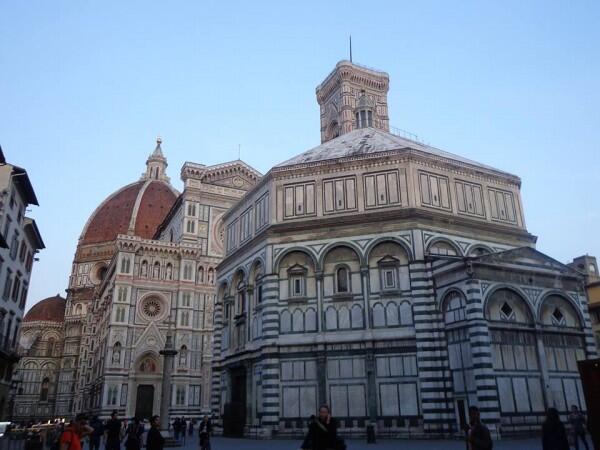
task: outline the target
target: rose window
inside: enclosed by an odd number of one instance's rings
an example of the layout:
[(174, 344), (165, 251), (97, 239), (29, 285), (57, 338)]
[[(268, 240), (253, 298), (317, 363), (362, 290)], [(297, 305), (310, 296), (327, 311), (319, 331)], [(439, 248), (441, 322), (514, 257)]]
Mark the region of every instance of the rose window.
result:
[(142, 307), (142, 311), (145, 316), (150, 319), (154, 319), (158, 318), (161, 314), (163, 310), (162, 304), (160, 300), (156, 298), (149, 298), (143, 301)]

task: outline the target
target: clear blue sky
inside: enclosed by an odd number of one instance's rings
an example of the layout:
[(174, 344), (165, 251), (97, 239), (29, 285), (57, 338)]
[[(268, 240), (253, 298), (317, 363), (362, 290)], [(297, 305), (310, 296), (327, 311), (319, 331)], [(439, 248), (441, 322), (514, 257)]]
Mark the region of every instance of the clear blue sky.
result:
[(89, 215), (108, 194), (139, 177), (157, 134), (162, 135), (171, 178), (180, 189), (179, 170), (185, 160), (209, 164), (235, 159), (240, 143), (243, 159), (261, 171), (319, 143), (319, 115), (314, 89), (340, 59), (348, 58), (348, 34), (353, 35), (354, 61), (389, 72), (391, 80), (389, 97), (391, 125), (414, 132), (435, 146), (522, 176), (527, 229), (539, 236), (538, 249), (564, 262), (585, 252), (600, 256), (598, 184), (600, 169), (600, 2), (412, 2), (361, 1), (237, 2), (175, 2), (5, 1), (0, 4), (0, 143), (9, 161), (27, 168), (41, 203), (29, 212), (38, 222), (47, 246), (35, 267), (28, 305), (65, 289), (78, 236)]

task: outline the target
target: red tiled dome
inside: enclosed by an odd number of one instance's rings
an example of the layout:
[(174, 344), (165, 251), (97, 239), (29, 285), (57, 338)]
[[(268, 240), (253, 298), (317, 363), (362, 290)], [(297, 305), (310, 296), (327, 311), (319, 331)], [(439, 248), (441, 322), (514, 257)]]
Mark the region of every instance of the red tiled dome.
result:
[[(164, 220), (177, 198), (176, 192), (165, 182), (159, 180), (141, 181), (128, 185), (109, 196), (93, 213), (84, 229), (81, 239), (80, 244), (91, 244), (105, 242), (114, 240), (118, 234), (127, 234), (131, 223), (133, 226), (134, 234), (143, 238), (152, 238), (158, 227)], [(135, 209), (136, 217), (131, 221)]]
[(59, 295), (58, 295), (42, 300), (34, 305), (25, 315), (23, 321), (26, 322), (42, 321), (63, 322), (64, 319), (66, 300)]

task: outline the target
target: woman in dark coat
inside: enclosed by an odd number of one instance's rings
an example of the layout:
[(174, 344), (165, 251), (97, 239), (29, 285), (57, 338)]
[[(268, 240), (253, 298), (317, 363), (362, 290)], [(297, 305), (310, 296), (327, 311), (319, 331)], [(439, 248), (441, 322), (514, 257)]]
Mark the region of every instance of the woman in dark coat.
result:
[(343, 445), (342, 441), (337, 438), (337, 423), (331, 416), (329, 407), (326, 405), (322, 405), (319, 409), (319, 416), (310, 423), (308, 433), (301, 447), (304, 450), (339, 450)]
[(559, 417), (558, 411), (554, 408), (548, 408), (546, 419), (542, 427), (542, 438), (543, 450), (568, 450), (570, 449), (565, 428)]

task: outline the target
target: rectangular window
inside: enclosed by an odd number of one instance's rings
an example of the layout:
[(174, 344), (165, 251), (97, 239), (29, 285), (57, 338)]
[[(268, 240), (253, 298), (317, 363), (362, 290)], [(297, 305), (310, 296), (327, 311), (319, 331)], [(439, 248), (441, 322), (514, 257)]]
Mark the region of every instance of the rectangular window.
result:
[(401, 205), (402, 202), (399, 182), (400, 178), (400, 174), (398, 170), (393, 171), (372, 173), (368, 173), (364, 175), (365, 203), (365, 208), (373, 208), (397, 205)]
[(457, 208), (459, 213), (467, 215), (472, 215), (481, 217), (485, 217), (485, 211), (483, 199), (483, 191), (481, 185), (458, 180), (456, 180), (455, 184), (457, 204)]
[(185, 405), (185, 386), (177, 385), (176, 388), (176, 405), (180, 406)]
[(255, 206), (255, 229), (258, 230), (264, 227), (268, 222), (268, 203), (269, 197), (268, 193), (266, 193), (256, 201)]
[(384, 289), (395, 289), (397, 288), (396, 279), (396, 270), (393, 268), (385, 268), (387, 269), (383, 269), (383, 273)]
[(316, 211), (315, 202), (315, 183), (313, 182), (289, 185), (284, 186), (284, 218), (294, 218), (315, 215)]
[(188, 220), (187, 223), (186, 229), (187, 233), (195, 233), (195, 220)]
[(516, 224), (517, 221), (516, 216), (514, 197), (512, 192), (496, 189), (488, 188), (488, 193), (490, 204), (491, 214), (492, 220)]
[(323, 183), (323, 205), (325, 213), (333, 213), (343, 211), (347, 211), (356, 210), (357, 206), (356, 199), (356, 176), (342, 178), (325, 180)]
[(252, 213), (252, 207), (251, 207), (244, 211), (240, 217), (240, 242), (244, 242), (250, 238), (252, 234), (252, 225), (251, 221)]
[(188, 214), (186, 215), (195, 217), (196, 215), (196, 205), (193, 203), (188, 203)]
[(21, 283), (21, 278), (17, 275), (15, 278), (13, 286), (12, 293), (11, 297), (14, 302), (17, 302), (20, 291)]
[(190, 307), (191, 305), (191, 293), (187, 292), (186, 292), (182, 294), (182, 306), (186, 307)]
[(231, 223), (227, 227), (227, 251), (229, 252), (237, 248), (238, 244), (238, 238), (237, 240), (238, 234), (237, 232), (238, 228), (238, 221), (237, 219)]
[(449, 189), (449, 182), (447, 177), (435, 174), (420, 171), (419, 176), (421, 195), (421, 204), (428, 207), (451, 210), (450, 194)]
[(292, 275), (290, 279), (291, 285), (291, 295), (294, 297), (303, 297), (304, 295), (304, 276), (302, 275)]
[(19, 308), (22, 310), (24, 309), (26, 302), (28, 287), (24, 284), (21, 291), (21, 296), (19, 304)]

